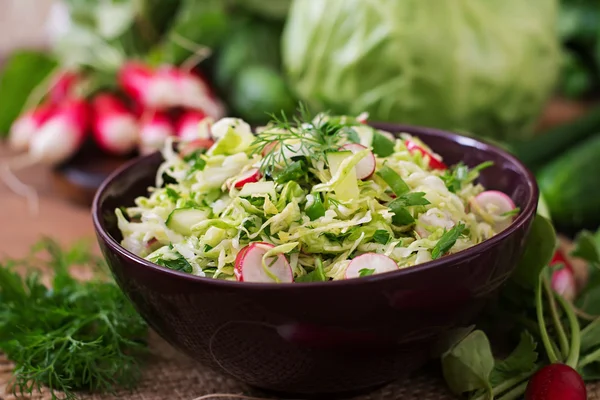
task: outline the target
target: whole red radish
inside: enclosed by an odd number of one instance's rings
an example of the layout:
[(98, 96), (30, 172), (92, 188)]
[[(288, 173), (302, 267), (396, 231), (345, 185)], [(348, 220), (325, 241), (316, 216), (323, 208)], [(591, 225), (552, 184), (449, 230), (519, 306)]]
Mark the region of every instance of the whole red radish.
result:
[(187, 110), (181, 114), (177, 120), (176, 125), (176, 135), (183, 141), (191, 141), (199, 139), (210, 139), (210, 119), (208, 119), (207, 115), (201, 111), (197, 110)]
[(52, 83), (48, 94), (49, 98), (52, 103), (57, 104), (61, 102), (71, 96), (77, 83), (79, 79), (79, 76), (76, 72), (68, 70), (63, 70), (56, 76)]
[(136, 101), (148, 108), (161, 110), (167, 108), (177, 106), (180, 101), (176, 80), (168, 68), (162, 68), (156, 71), (144, 64), (136, 62), (128, 62), (122, 66), (119, 72), (118, 77), (119, 82), (124, 91)]
[(83, 99), (74, 98), (63, 101), (52, 115), (31, 138), (29, 152), (32, 160), (46, 164), (57, 164), (64, 161), (75, 154), (79, 149), (84, 141), (89, 121), (89, 112), (88, 105)]
[(552, 364), (544, 367), (534, 374), (528, 383), (525, 395), (525, 400), (587, 400), (587, 395), (586, 386), (581, 376), (572, 368), (564, 364)]
[(155, 111), (141, 120), (140, 122), (139, 143), (139, 149), (141, 154), (148, 154), (161, 149), (168, 137), (173, 136), (175, 133), (167, 114), (159, 111)]
[(108, 93), (104, 93), (96, 96), (92, 102), (93, 116), (92, 126), (94, 139), (100, 148), (109, 153), (119, 155), (126, 154), (134, 150), (137, 144), (139, 128), (136, 120), (133, 115), (119, 98), (113, 94)]
[(192, 109), (201, 110), (207, 115), (215, 119), (219, 119), (223, 117), (225, 113), (223, 105), (216, 97), (208, 84), (207, 80), (197, 73), (188, 72), (180, 69), (172, 68), (169, 72), (174, 78), (177, 83), (180, 96), (180, 105)]
[(9, 132), (9, 144), (12, 149), (18, 151), (23, 151), (28, 149), (31, 138), (46, 121), (52, 116), (55, 111), (55, 106), (51, 104), (43, 104), (35, 108), (24, 113), (15, 120), (12, 125)]

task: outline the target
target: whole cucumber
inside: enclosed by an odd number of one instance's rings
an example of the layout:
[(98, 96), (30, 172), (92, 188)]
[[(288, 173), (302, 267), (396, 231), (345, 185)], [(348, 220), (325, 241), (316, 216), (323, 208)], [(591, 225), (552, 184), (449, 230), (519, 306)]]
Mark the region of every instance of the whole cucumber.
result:
[(559, 230), (563, 231), (567, 234), (573, 234), (582, 229), (597, 229), (600, 225), (600, 173), (597, 167), (600, 160), (600, 135), (596, 135), (582, 142), (561, 155), (539, 170), (537, 175), (538, 183), (551, 215), (553, 221)]

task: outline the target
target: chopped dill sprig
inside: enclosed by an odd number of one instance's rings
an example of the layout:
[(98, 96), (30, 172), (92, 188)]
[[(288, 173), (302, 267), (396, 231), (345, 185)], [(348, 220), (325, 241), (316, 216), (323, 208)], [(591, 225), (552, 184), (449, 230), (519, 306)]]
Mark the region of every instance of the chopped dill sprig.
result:
[(312, 162), (325, 161), (327, 152), (337, 151), (342, 144), (349, 142), (359, 143), (358, 133), (351, 127), (362, 125), (353, 117), (332, 117), (326, 112), (313, 117), (307, 107), (301, 103), (298, 109), (299, 116), (293, 116), (291, 120), (283, 111), (280, 116), (271, 113), (272, 120), (263, 131), (258, 133), (252, 145), (254, 154), (263, 154), (260, 169), (262, 173), (269, 174), (278, 168), (283, 168), (293, 161), (292, 157), (301, 156), (307, 156)]

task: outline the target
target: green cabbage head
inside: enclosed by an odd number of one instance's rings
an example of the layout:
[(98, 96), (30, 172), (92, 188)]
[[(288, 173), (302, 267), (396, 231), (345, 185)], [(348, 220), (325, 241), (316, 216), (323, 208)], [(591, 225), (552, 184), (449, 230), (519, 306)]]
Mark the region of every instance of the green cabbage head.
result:
[(521, 138), (531, 134), (537, 118), (555, 86), (560, 62), (559, 42), (556, 27), (558, 5), (556, 0), (293, 0), (283, 36), (283, 56), (285, 69), (293, 89), (301, 99), (315, 108), (342, 114), (370, 113), (370, 120), (390, 121), (448, 129), (501, 140)]

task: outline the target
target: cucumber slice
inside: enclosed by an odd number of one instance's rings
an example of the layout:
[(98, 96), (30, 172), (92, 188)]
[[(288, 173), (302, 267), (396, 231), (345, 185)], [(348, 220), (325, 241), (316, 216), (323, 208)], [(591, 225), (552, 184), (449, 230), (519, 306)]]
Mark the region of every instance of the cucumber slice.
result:
[(172, 211), (166, 221), (167, 227), (172, 230), (183, 235), (192, 235), (192, 226), (207, 219), (208, 217), (208, 213), (202, 210), (191, 208), (180, 208)]
[[(358, 186), (356, 172), (355, 168), (352, 168), (343, 180), (339, 184), (335, 190), (337, 197), (342, 201), (348, 201), (358, 198), (360, 193)], [(332, 152), (327, 154), (327, 158), (332, 175), (336, 173), (342, 163), (346, 158), (350, 157), (354, 154), (349, 151), (341, 151), (339, 152)]]

